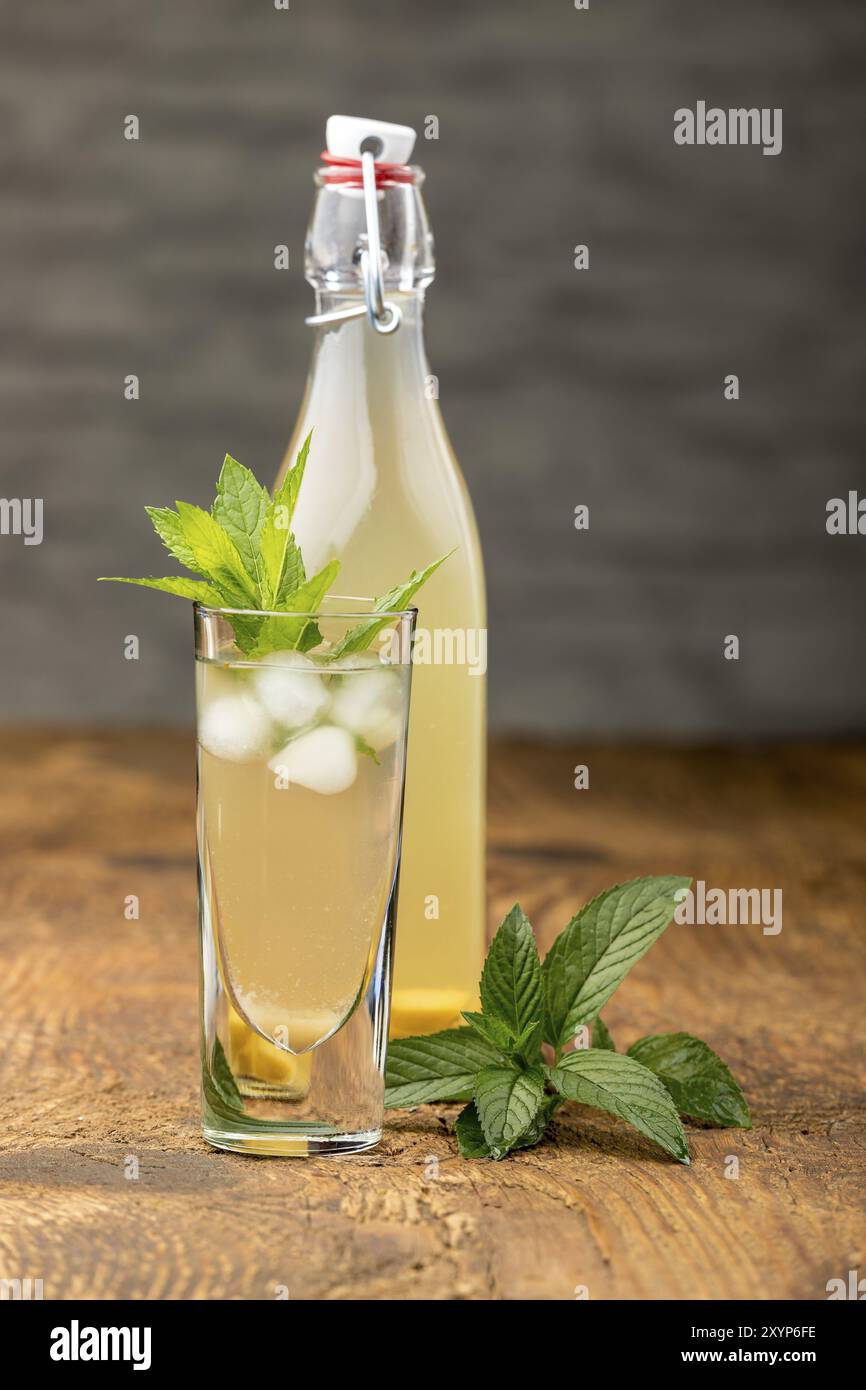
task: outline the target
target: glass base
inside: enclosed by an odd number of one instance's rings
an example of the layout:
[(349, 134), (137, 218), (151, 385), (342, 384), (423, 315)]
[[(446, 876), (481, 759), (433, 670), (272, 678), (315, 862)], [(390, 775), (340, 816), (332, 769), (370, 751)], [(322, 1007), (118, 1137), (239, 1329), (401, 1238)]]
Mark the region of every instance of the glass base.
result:
[(302, 1128), (280, 1131), (269, 1127), (258, 1130), (248, 1128), (233, 1130), (227, 1127), (216, 1127), (204, 1124), (202, 1128), (203, 1138), (212, 1146), (223, 1150), (250, 1155), (278, 1157), (304, 1157), (358, 1153), (373, 1148), (381, 1141), (382, 1129), (354, 1132), (304, 1132)]

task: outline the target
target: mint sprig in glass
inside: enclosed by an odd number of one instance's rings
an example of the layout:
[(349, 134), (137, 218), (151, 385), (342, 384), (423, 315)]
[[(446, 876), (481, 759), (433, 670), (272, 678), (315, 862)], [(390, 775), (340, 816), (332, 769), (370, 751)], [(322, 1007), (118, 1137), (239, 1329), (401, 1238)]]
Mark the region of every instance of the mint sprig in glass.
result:
[(294, 465), (272, 497), (249, 469), (227, 454), (217, 481), (217, 494), (210, 512), (180, 500), (172, 507), (144, 508), (167, 551), (195, 577), (103, 577), (103, 582), (129, 583), (168, 593), (226, 613), (239, 651), (254, 660), (282, 650), (308, 651), (319, 646), (322, 657), (336, 658), (365, 651), (389, 624), (388, 614), (404, 610), (447, 557), (443, 555), (369, 603), (371, 612), (326, 648), (315, 616), (339, 577), (340, 565), (335, 558), (309, 577), (291, 526), (310, 451), (312, 432), (306, 438)]

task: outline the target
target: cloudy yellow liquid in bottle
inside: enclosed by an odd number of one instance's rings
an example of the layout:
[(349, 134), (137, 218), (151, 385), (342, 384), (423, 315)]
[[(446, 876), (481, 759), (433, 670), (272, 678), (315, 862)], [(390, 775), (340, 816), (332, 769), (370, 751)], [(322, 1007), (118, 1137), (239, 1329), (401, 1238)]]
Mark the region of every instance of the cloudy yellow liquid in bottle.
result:
[[(460, 1010), (476, 1007), (485, 936), (485, 866), (486, 616), (482, 558), (471, 504), (440, 415), (437, 380), (431, 376), (423, 344), (423, 292), (433, 275), (432, 244), (420, 195), (421, 171), (415, 169), (412, 181), (379, 189), (387, 300), (401, 308), (401, 325), (393, 334), (378, 334), (363, 317), (316, 326), (312, 363), (305, 395), (280, 475), (291, 465), (306, 433), (313, 428), (313, 444), (293, 524), (309, 573), (335, 555), (341, 561), (340, 592), (362, 596), (382, 595), (397, 581), (445, 552), (454, 552), (417, 596), (418, 630), (412, 688), (402, 860), (397, 920), (391, 1035), (428, 1032), (461, 1023)], [(366, 224), (359, 188), (328, 182), (327, 172), (316, 177), (319, 187), (307, 241), (307, 277), (317, 290), (317, 313), (335, 312), (364, 302), (355, 257)]]

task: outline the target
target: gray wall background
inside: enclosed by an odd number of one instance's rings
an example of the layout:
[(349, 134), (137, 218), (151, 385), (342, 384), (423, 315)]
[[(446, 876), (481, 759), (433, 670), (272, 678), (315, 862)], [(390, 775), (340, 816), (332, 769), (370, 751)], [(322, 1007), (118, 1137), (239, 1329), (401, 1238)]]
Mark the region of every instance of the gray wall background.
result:
[[(0, 29), (0, 423), (0, 495), (45, 498), (45, 541), (38, 547), (0, 536), (0, 715), (12, 719), (173, 722), (191, 717), (190, 614), (177, 599), (94, 584), (96, 574), (162, 572), (161, 551), (140, 508), (180, 497), (206, 504), (226, 449), (270, 479), (282, 454), (302, 389), (310, 345), (301, 247), (326, 115), (339, 110), (416, 124), (438, 115), (440, 140), (419, 143), (440, 268), (428, 302), (428, 344), (444, 413), (476, 503), (488, 570), (491, 616), (491, 716), (497, 729), (684, 737), (845, 733), (864, 729), (866, 537), (827, 537), (826, 499), (866, 485), (863, 463), (863, 87), (866, 10), (853, 0), (595, 0), (581, 13), (568, 1), (293, 0), (285, 13), (266, 0), (31, 0), (3, 5)], [(784, 153), (774, 159), (753, 148), (682, 149), (673, 145), (673, 110), (701, 99), (723, 106), (784, 107)], [(571, 517), (576, 503), (590, 504), (591, 531), (576, 535)], [(742, 637), (739, 664), (721, 659), (726, 633)], [(273, 245), (291, 246), (292, 271), (273, 270)], [(741, 376), (740, 402), (722, 400), (725, 373)], [(141, 376), (141, 401), (123, 401), (123, 376)], [(589, 243), (591, 271), (573, 270), (572, 247)], [(140, 635), (141, 661), (122, 659), (124, 634)], [(123, 140), (124, 115), (141, 117), (140, 142)]]

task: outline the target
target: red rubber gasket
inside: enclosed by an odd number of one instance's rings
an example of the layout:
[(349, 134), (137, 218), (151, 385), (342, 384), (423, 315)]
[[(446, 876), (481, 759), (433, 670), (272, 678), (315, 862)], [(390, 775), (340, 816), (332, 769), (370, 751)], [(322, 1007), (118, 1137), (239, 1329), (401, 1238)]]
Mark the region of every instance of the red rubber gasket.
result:
[[(340, 183), (359, 187), (363, 186), (361, 161), (335, 156), (324, 150), (320, 157), (322, 162), (327, 168), (322, 176), (325, 183)], [(399, 183), (413, 183), (416, 175), (410, 166), (385, 162), (375, 162), (376, 187)]]

